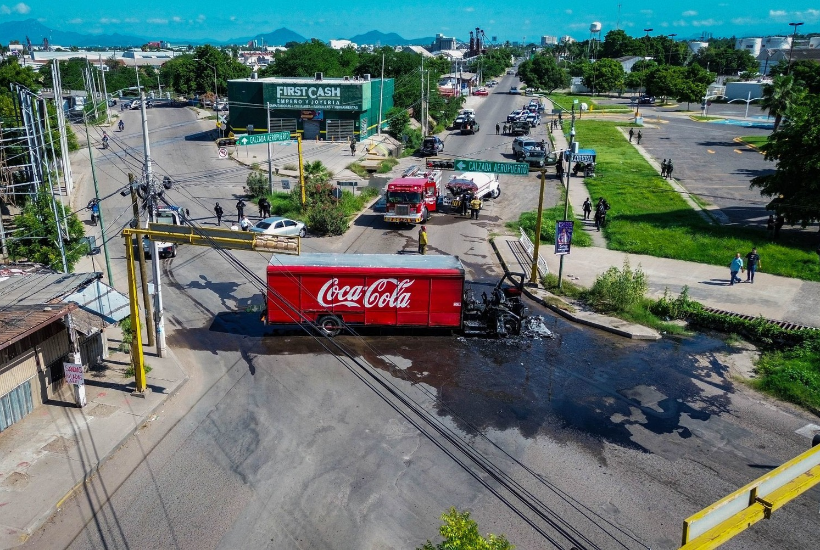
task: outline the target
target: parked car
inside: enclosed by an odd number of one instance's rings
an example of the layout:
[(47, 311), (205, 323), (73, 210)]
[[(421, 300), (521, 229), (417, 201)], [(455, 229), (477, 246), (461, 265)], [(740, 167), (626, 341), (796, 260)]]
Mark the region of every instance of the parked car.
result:
[(145, 100), (145, 107), (148, 108), (153, 108), (154, 104), (152, 99), (149, 98)]
[(135, 109), (139, 109), (141, 106), (141, 100), (137, 99), (130, 101), (129, 109), (133, 110)]
[(517, 86), (513, 86), (512, 88), (511, 86), (509, 93), (513, 95), (520, 95), (520, 91)]
[(519, 119), (524, 111), (518, 110), (513, 110), (507, 117), (507, 122), (512, 122)]
[(274, 216), (262, 220), (250, 228), (250, 231), (270, 235), (293, 236), (306, 237), (306, 228), (303, 222), (297, 221), (282, 217)]
[(477, 88), (473, 93), (473, 95), (478, 96), (488, 96), (489, 94), (488, 90), (485, 88)]
[(466, 120), (467, 116), (466, 118), (463, 114), (459, 114), (456, 118), (453, 123), (453, 128), (456, 129), (460, 129), (463, 123)]
[(227, 111), (228, 109), (228, 102), (226, 101), (218, 101), (214, 106), (214, 110), (217, 111)]
[(656, 100), (654, 96), (641, 96), (638, 100), (639, 105), (640, 104), (654, 104)]
[(439, 137), (435, 136), (428, 136), (424, 138), (421, 148), (421, 153), (424, 155), (436, 155), (444, 150), (444, 143)]
[(526, 150), (532, 148), (540, 148), (540, 142), (533, 138), (527, 137), (516, 137), (513, 142), (512, 147), (513, 152), (517, 157), (521, 154)]
[(520, 136), (525, 135), (529, 135), (530, 129), (530, 124), (525, 120), (514, 120), (510, 125), (510, 134)]
[(527, 88), (525, 92), (527, 96), (533, 96), (534, 94), (534, 90), (530, 88)]
[(531, 113), (526, 116), (527, 123), (528, 122), (532, 128), (533, 127), (540, 125), (540, 116), (535, 113)]

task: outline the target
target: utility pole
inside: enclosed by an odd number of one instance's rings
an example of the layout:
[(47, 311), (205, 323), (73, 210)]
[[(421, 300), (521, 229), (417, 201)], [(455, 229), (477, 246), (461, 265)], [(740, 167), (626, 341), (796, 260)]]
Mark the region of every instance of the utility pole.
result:
[(424, 78), (424, 58), (422, 55), (421, 62), (421, 69), (420, 73), (421, 79), (421, 93), (420, 100), (421, 120), (420, 120), (422, 128), (422, 138), (427, 135), (427, 126), (424, 109), (425, 107), (425, 101)]
[(68, 152), (68, 146), (66, 129), (65, 114), (63, 110), (63, 101), (61, 77), (59, 67), (59, 62), (56, 60), (52, 62), (52, 76), (54, 84), (55, 101), (57, 114), (57, 121), (59, 130), (62, 162), (63, 166), (63, 177), (67, 196), (71, 197), (73, 190), (73, 180)]
[[(109, 284), (113, 287), (115, 286), (112, 274), (110, 260), (107, 245), (107, 239), (102, 209), (100, 206), (99, 211), (99, 221), (101, 229), (101, 236)], [(95, 193), (95, 200), (99, 206), (100, 201), (98, 184), (95, 171), (95, 167), (89, 135), (87, 117), (84, 117), (86, 138), (90, 161), (92, 177)]]
[(103, 92), (104, 96), (105, 108), (107, 123), (109, 126), (111, 122), (108, 102), (107, 87), (105, 79), (105, 72), (103, 69), (102, 55), (99, 56), (101, 77), (103, 86)]
[(379, 108), (378, 125), (377, 134), (381, 136), (382, 128), (383, 96), (384, 78), (385, 56), (383, 52), (382, 59), (381, 78), (380, 89)]
[(543, 203), (545, 189), (546, 171), (544, 167), (541, 171), (541, 181), (535, 233), (534, 238), (534, 244), (530, 282), (533, 286), (538, 284), (538, 265), (540, 242), (540, 238), (542, 225)]
[[(153, 315), (153, 309), (148, 288), (148, 284), (146, 262), (142, 244), (138, 236), (135, 247), (133, 242), (131, 243), (132, 249), (136, 247), (139, 263), (143, 302), (145, 310), (147, 341), (148, 346), (155, 346)], [(135, 222), (139, 225), (140, 223), (139, 205), (135, 187), (135, 176), (129, 172), (130, 191)]]
[[(574, 126), (575, 118), (575, 104), (577, 101), (576, 99), (572, 106), (572, 115), (571, 122), (570, 139), (568, 152), (569, 156), (566, 174), (567, 178), (566, 187), (565, 209), (564, 214), (564, 220), (568, 220), (569, 200), (569, 189), (572, 166), (572, 162), (574, 158), (575, 143), (574, 139), (576, 134)], [(562, 290), (562, 280), (564, 260), (565, 254), (561, 254), (559, 261), (558, 288)]]
[[(154, 289), (155, 313), (156, 348), (158, 358), (166, 357), (166, 348), (160, 274), (160, 265), (156, 240), (150, 240)], [(152, 222), (156, 220), (157, 199), (155, 185), (153, 179), (148, 132), (148, 122), (145, 104), (146, 98), (145, 93), (141, 91), (141, 110), (145, 164), (145, 176), (149, 199), (149, 218)]]

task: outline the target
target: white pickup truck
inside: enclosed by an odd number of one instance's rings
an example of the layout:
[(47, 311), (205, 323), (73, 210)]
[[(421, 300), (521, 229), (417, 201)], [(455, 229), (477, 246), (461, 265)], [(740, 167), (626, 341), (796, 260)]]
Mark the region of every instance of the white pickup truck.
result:
[[(185, 222), (186, 213), (182, 208), (174, 206), (164, 207), (158, 209), (155, 223), (171, 225), (181, 225)], [(157, 241), (157, 255), (161, 258), (176, 257), (177, 243)], [(148, 236), (144, 236), (143, 241), (143, 251), (146, 259), (151, 259), (151, 242)]]

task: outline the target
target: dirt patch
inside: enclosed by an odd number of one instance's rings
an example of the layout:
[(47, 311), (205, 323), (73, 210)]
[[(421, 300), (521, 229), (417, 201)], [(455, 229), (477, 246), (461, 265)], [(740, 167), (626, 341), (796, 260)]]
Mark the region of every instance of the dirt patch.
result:
[(76, 447), (77, 443), (75, 439), (71, 439), (61, 436), (52, 440), (41, 449), (44, 451), (54, 453), (66, 454), (75, 447)]
[(2, 486), (14, 490), (22, 490), (26, 488), (29, 482), (29, 476), (23, 473), (17, 472), (13, 472), (2, 482)]
[(90, 416), (102, 418), (107, 417), (120, 409), (118, 407), (106, 404), (101, 403), (96, 405), (96, 406), (88, 412)]

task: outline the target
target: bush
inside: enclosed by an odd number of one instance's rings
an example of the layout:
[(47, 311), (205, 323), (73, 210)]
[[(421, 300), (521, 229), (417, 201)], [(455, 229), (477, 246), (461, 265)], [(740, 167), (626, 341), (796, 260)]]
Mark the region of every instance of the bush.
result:
[(624, 312), (631, 309), (642, 301), (648, 289), (648, 283), (645, 275), (640, 266), (633, 271), (630, 266), (628, 259), (624, 259), (623, 269), (611, 267), (597, 278), (589, 292), (589, 302), (597, 309), (607, 311)]
[[(555, 243), (555, 233), (556, 221), (563, 219), (564, 207), (559, 205), (549, 208), (545, 208), (542, 213), (541, 240), (542, 243)], [(519, 227), (523, 228), (529, 237), (533, 239), (536, 227), (537, 217), (537, 211), (523, 212), (519, 217), (518, 221), (508, 223), (507, 226), (511, 229), (517, 231)], [(568, 217), (574, 220), (572, 242), (572, 246), (586, 247), (592, 245), (592, 238), (587, 232), (583, 230), (581, 223), (575, 219), (571, 206)]]
[(268, 193), (270, 187), (267, 176), (266, 174), (259, 170), (254, 170), (247, 176), (246, 185), (251, 196), (257, 198), (264, 196)]
[(339, 204), (327, 203), (319, 203), (310, 207), (307, 212), (307, 223), (309, 228), (316, 233), (330, 235), (341, 235), (347, 230), (347, 217)]

